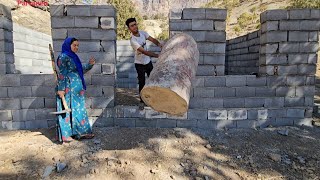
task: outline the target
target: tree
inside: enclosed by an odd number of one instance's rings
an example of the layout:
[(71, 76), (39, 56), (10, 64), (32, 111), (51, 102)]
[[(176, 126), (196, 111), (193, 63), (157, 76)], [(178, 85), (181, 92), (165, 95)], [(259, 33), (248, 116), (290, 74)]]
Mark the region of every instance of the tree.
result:
[(135, 7), (131, 0), (109, 0), (109, 3), (113, 5), (116, 8), (117, 12), (117, 39), (120, 40), (129, 39), (130, 37), (130, 33), (125, 23), (125, 21), (129, 18), (135, 17), (139, 26), (140, 29), (144, 29), (143, 22), (143, 18), (135, 8)]

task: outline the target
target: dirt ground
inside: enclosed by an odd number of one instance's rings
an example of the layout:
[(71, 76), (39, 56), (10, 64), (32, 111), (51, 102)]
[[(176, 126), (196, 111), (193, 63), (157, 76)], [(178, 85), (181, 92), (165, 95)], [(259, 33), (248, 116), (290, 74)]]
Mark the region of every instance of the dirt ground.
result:
[[(131, 129), (114, 127), (116, 128), (94, 128), (96, 137), (91, 140), (74, 141), (67, 144), (59, 144), (53, 140), (55, 135), (54, 129), (35, 131), (0, 131), (0, 179), (41, 179), (46, 171), (46, 179), (124, 179), (128, 180), (133, 179), (139, 180), (144, 179), (228, 179), (320, 179), (320, 129), (299, 128), (294, 127), (271, 128), (260, 130), (244, 130), (236, 129), (216, 131), (191, 130), (183, 129), (149, 129), (141, 128)], [(59, 173), (54, 169), (57, 162), (66, 164), (66, 168)], [(277, 131), (288, 130), (288, 136), (282, 135)]]

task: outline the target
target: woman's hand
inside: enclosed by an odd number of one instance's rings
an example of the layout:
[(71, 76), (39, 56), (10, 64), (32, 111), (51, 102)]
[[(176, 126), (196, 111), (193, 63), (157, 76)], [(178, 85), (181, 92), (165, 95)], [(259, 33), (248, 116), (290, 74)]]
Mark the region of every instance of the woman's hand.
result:
[(91, 57), (89, 61), (90, 66), (91, 65), (94, 65), (95, 63), (95, 61), (94, 57)]
[(57, 91), (57, 93), (61, 99), (65, 94), (65, 91)]

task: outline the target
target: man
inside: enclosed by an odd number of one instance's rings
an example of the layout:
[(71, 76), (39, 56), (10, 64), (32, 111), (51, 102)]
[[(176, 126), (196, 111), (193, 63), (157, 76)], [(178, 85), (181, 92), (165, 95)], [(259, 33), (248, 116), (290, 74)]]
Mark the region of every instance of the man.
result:
[[(145, 74), (147, 74), (148, 78), (153, 68), (152, 62), (150, 57), (153, 57), (158, 58), (158, 54), (156, 54), (147, 50), (146, 44), (146, 40), (148, 40), (152, 42), (156, 45), (162, 48), (162, 46), (159, 41), (150, 36), (147, 32), (138, 30), (138, 26), (137, 22), (135, 18), (130, 18), (126, 20), (126, 24), (131, 33), (131, 37), (130, 42), (132, 47), (135, 52), (134, 60), (136, 70), (138, 75), (139, 91), (139, 95), (145, 84)], [(140, 96), (140, 103), (144, 103), (141, 98)]]

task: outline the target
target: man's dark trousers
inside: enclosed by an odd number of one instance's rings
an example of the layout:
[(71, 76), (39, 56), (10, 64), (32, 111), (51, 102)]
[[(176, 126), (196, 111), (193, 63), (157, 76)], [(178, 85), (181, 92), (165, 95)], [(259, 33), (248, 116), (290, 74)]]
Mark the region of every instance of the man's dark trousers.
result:
[[(141, 64), (139, 64), (135, 63), (135, 67), (138, 75), (139, 91), (139, 95), (140, 93), (143, 88), (145, 84), (145, 75), (146, 73), (149, 78), (151, 72), (153, 68), (153, 65), (151, 61), (149, 63), (145, 65)], [(140, 96), (140, 101), (142, 102), (141, 98)]]

